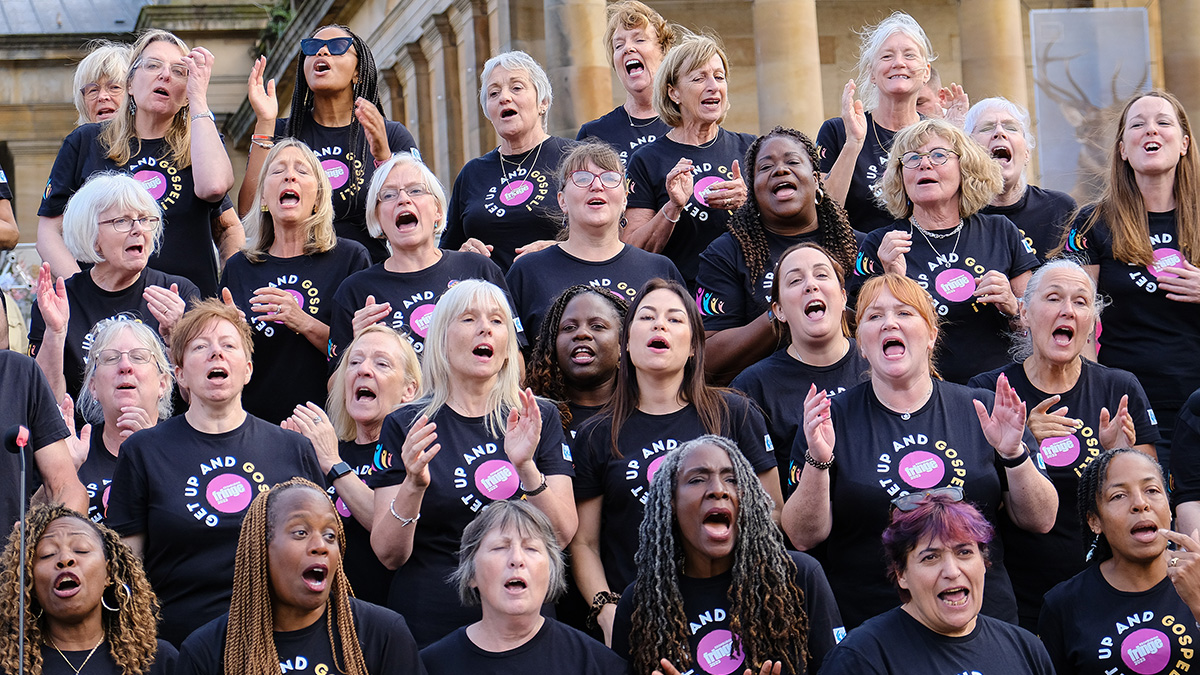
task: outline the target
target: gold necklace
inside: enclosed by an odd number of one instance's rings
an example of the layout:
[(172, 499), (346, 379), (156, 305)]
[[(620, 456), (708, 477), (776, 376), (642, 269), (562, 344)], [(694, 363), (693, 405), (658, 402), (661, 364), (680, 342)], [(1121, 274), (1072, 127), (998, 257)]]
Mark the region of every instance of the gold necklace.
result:
[(873, 116), (872, 115), (871, 122), (872, 131), (878, 146), (882, 150), (885, 155), (890, 154), (890, 147), (885, 146), (878, 135), (878, 125)]
[(99, 647), (104, 641), (103, 636), (100, 640), (89, 652), (87, 656), (78, 668), (75, 667), (65, 655), (62, 650), (58, 648), (52, 638), (47, 637), (51, 645), (73, 671), (78, 675), (90, 660)]

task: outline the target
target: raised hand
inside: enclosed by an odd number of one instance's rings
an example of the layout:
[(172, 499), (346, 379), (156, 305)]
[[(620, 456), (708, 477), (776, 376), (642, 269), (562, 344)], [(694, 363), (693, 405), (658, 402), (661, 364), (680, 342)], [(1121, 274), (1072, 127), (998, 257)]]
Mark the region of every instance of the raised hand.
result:
[(981, 427), (990, 445), (1005, 459), (1015, 459), (1024, 451), (1022, 439), (1025, 427), (1026, 413), (1026, 406), (1010, 385), (1006, 376), (1001, 374), (997, 382), (994, 407), (990, 415), (982, 402), (974, 399), (974, 403)]
[(1068, 417), (1069, 409), (1065, 406), (1051, 412), (1050, 407), (1061, 401), (1061, 396), (1053, 395), (1038, 403), (1029, 414), (1027, 423), (1030, 430), (1039, 444), (1049, 438), (1058, 438), (1071, 435), (1082, 425), (1082, 421), (1075, 418)]
[(276, 83), (274, 79), (270, 79), (264, 85), (263, 78), (267, 61), (265, 56), (260, 56), (252, 67), (248, 82), (248, 99), (255, 113), (257, 120), (265, 122), (274, 122), (278, 116), (278, 100), (276, 94)]
[(1121, 447), (1133, 447), (1136, 441), (1136, 430), (1133, 419), (1128, 410), (1128, 395), (1123, 395), (1119, 403), (1116, 415), (1112, 416), (1106, 406), (1101, 409), (1099, 423), (1099, 435), (1101, 446), (1105, 449), (1109, 449)]
[(429, 421), (425, 415), (421, 415), (414, 422), (407, 434), (401, 449), (401, 455), (406, 473), (405, 481), (422, 490), (430, 485), (431, 477), (428, 465), (442, 447), (437, 442), (436, 424)]

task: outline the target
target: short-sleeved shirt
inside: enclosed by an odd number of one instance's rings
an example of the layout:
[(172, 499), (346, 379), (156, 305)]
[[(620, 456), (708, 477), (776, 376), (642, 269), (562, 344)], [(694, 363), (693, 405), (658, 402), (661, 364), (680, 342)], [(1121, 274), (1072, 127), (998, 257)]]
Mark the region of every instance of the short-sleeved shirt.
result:
[[(857, 158), (844, 206), (853, 229), (867, 233), (886, 226), (895, 220), (877, 201), (882, 191), (876, 186), (882, 179), (886, 169), (889, 152), (896, 132), (882, 127), (875, 123), (871, 112), (865, 112), (868, 129), (863, 146)], [(830, 172), (846, 143), (847, 137), (843, 120), (839, 116), (824, 121), (816, 138), (820, 160), (820, 170), (826, 174)]]
[(585, 634), (550, 618), (545, 618), (543, 625), (526, 643), (505, 652), (488, 652), (475, 645), (466, 634), (466, 628), (460, 628), (420, 652), (430, 675), (506, 675), (536, 672), (587, 675), (623, 675), (628, 672), (625, 661), (599, 642)]
[(311, 443), (304, 437), (247, 414), (245, 421), (232, 431), (214, 434), (199, 432), (180, 415), (129, 436), (122, 445), (111, 489), (107, 517), (109, 526), (122, 535), (145, 535), (145, 570), (162, 606), (161, 637), (177, 646), (194, 629), (227, 611), (232, 588), (234, 561), (242, 519), (253, 498), (277, 483), (301, 476), (323, 486), (324, 478)]
[(0, 390), (0, 430), (6, 430), (18, 424), (26, 426), (30, 432), (29, 446), (35, 453), (27, 455), (26, 483), (23, 490), (19, 484), (20, 456), (8, 452), (0, 453), (0, 523), (12, 524), (18, 522), (21, 500), (27, 501), (41, 483), (35, 459), (37, 451), (53, 443), (67, 438), (70, 433), (60, 414), (55, 397), (42, 372), (32, 358), (8, 350), (0, 350), (0, 381), (5, 385)]
[[(371, 547), (369, 530), (359, 522), (349, 507), (338, 495), (336, 486), (330, 485), (327, 490), (342, 521), (347, 545), (342, 552), (342, 566), (357, 598), (372, 603), (382, 605), (386, 603), (394, 573), (381, 563)], [(351, 468), (354, 474), (365, 481), (372, 474), (389, 468), (393, 461), (400, 461), (399, 457), (383, 451), (381, 442), (361, 444), (351, 441), (340, 441), (339, 446), (339, 455)]]
[(939, 674), (953, 675), (964, 673), (970, 675), (1055, 675), (1055, 670), (1045, 648), (1031, 632), (982, 614), (978, 615), (975, 627), (969, 634), (959, 637), (944, 636), (926, 627), (898, 606), (853, 630), (829, 655), (819, 675), (916, 675)]
[(87, 491), (89, 498), (88, 518), (94, 522), (104, 523), (110, 494), (111, 484), (118, 458), (107, 449), (103, 439), (104, 423), (92, 425), (88, 457), (80, 467), (77, 473), (79, 479)]
[(1138, 592), (1118, 591), (1105, 580), (1098, 564), (1093, 564), (1069, 580), (1059, 584), (1047, 594), (1038, 627), (1038, 632), (1059, 675), (1164, 675), (1187, 672), (1196, 665), (1195, 646), (1200, 637), (1195, 618), (1169, 578), (1165, 577), (1150, 590)]
[[(333, 297), (329, 349), (330, 369), (334, 368), (353, 338), (353, 319), (355, 312), (365, 305), (367, 296), (373, 296), (376, 303), (391, 303), (392, 315), (384, 322), (407, 338), (417, 353), (422, 353), (437, 301), (452, 286), (463, 279), (482, 279), (508, 291), (503, 274), (493, 261), (476, 253), (445, 250), (438, 261), (423, 270), (412, 272), (391, 272), (381, 263), (351, 275), (341, 283)], [(518, 337), (524, 337), (522, 324), (514, 305)]]
[[(694, 667), (692, 672), (709, 673), (740, 673), (753, 664), (745, 663), (745, 654), (737, 649), (732, 649), (734, 634), (730, 629), (730, 614), (732, 607), (729, 594), (734, 575), (730, 570), (709, 578), (677, 577), (688, 627), (688, 653)], [(789, 555), (796, 566), (795, 584), (802, 593), (808, 626), (806, 672), (815, 675), (826, 656), (845, 633), (833, 594), (818, 561), (804, 553), (789, 550)], [(613, 650), (624, 659), (630, 659), (633, 647), (630, 643), (634, 605), (635, 583), (622, 592), (613, 623), (612, 640)]]
[(622, 105), (599, 118), (583, 124), (577, 135), (576, 141), (597, 140), (607, 143), (617, 151), (623, 164), (627, 166), (629, 158), (636, 150), (645, 145), (665, 136), (672, 128), (656, 116), (649, 118), (632, 118)]
[[(694, 406), (690, 404), (675, 412), (663, 415), (651, 415), (636, 409), (622, 426), (617, 439), (621, 457), (614, 457), (611, 440), (612, 418), (606, 414), (594, 417), (580, 429), (574, 442), (576, 467), (575, 493), (577, 502), (603, 496), (603, 515), (600, 536), (600, 554), (610, 590), (623, 589), (637, 577), (634, 559), (639, 543), (638, 529), (641, 522), (651, 480), (665, 455), (681, 444), (707, 433)], [(763, 416), (747, 398), (735, 392), (726, 392), (722, 394), (730, 414), (720, 434), (733, 440), (759, 474), (777, 466)]]
[[(331, 183), (334, 212), (334, 226), (339, 239), (353, 239), (366, 248), (373, 262), (380, 262), (389, 255), (382, 242), (370, 236), (366, 226), (367, 193), (375, 171), (375, 161), (364, 131), (359, 130), (359, 148), (352, 147), (351, 125), (340, 127), (325, 127), (315, 122), (309, 114), (298, 137), (314, 151)], [(393, 153), (408, 152), (420, 159), (414, 138), (404, 125), (397, 121), (385, 120), (385, 131), (389, 148)], [(284, 137), (289, 118), (276, 120), (276, 138)]]
[[(75, 651), (63, 650), (60, 654), (54, 646), (44, 644), (41, 646), (42, 658), (41, 674), (46, 675), (79, 675), (73, 664), (87, 662), (86, 675), (125, 675), (125, 671), (117, 665), (111, 654), (110, 645), (106, 642), (93, 652), (89, 650)], [(157, 642), (157, 651), (153, 662), (145, 675), (174, 675), (178, 654), (174, 646), (160, 638)]]
[(1038, 261), (1012, 222), (1002, 216), (975, 214), (965, 220), (961, 232), (941, 240), (928, 238), (907, 220), (897, 220), (870, 233), (861, 245), (855, 269), (857, 276), (870, 276), (883, 272), (883, 267), (878, 257), (878, 249), (884, 236), (891, 231), (912, 232), (911, 250), (905, 255), (907, 276), (915, 280), (930, 293), (940, 318), (936, 360), (939, 373), (949, 381), (963, 384), (976, 374), (997, 368), (1012, 362), (1008, 354), (1008, 321), (995, 306), (978, 302), (974, 296), (977, 280), (988, 271), (995, 270), (1012, 279), (1035, 267)]
[[(415, 642), (404, 618), (392, 611), (352, 597), (350, 603), (354, 625), (367, 670), (371, 675), (421, 675), (425, 673)], [(273, 636), (282, 672), (300, 675), (323, 675), (340, 672), (345, 661), (340, 652), (340, 636), (335, 625), (333, 633), (338, 639), (339, 654), (335, 660), (328, 623), (329, 611), (327, 604), (326, 612), (310, 626), (294, 631), (274, 631)], [(181, 646), (176, 675), (225, 675), (224, 651), (229, 619), (227, 612), (196, 630)]]
[(502, 155), (497, 148), (467, 163), (459, 173), (452, 192), (446, 220), (447, 225), (441, 241), (441, 248), (456, 250), (469, 238), (475, 238), (494, 247), (490, 258), (506, 273), (516, 256), (516, 249), (538, 240), (555, 240), (560, 228), (557, 199), (559, 187), (555, 174), (561, 159), (573, 144), (571, 140), (550, 136), (536, 147), (518, 155)]
[(1040, 264), (1046, 262), (1049, 252), (1057, 248), (1076, 208), (1076, 202), (1070, 195), (1057, 191), (1043, 189), (1037, 186), (1029, 185), (1018, 201), (1013, 204), (1005, 206), (985, 206), (980, 212), (987, 214), (1001, 215), (1010, 219), (1017, 227), (1024, 241), (1031, 249)]
[(323, 406), (327, 396), (327, 356), (324, 348), (313, 345), (308, 339), (262, 313), (252, 311), (250, 301), (259, 288), (268, 287), (283, 289), (294, 297), (301, 311), (329, 326), (333, 312), (332, 298), (343, 281), (353, 274), (367, 268), (370, 263), (366, 250), (354, 240), (339, 239), (335, 247), (327, 252), (284, 258), (265, 255), (259, 263), (253, 263), (241, 252), (234, 254), (227, 263), (222, 278), (222, 285), (229, 289), (236, 304), (245, 314), (253, 330), (254, 354), (254, 374), (243, 393), (243, 404), (247, 411), (270, 422), (278, 423), (292, 415), (296, 405), (310, 401)]
[(683, 282), (683, 277), (670, 259), (626, 244), (619, 253), (608, 260), (596, 262), (586, 261), (571, 255), (557, 245), (527, 255), (516, 261), (505, 278), (517, 304), (518, 313), (524, 321), (529, 335), (540, 336), (541, 323), (552, 303), (565, 289), (577, 284), (588, 284), (614, 293), (633, 304), (642, 285), (651, 279), (660, 278)]
[[(185, 302), (192, 303), (200, 298), (200, 292), (196, 285), (184, 277), (167, 274), (147, 267), (133, 284), (122, 290), (110, 292), (97, 287), (88, 269), (75, 274), (64, 282), (70, 313), (63, 356), (63, 367), (67, 393), (77, 400), (93, 336), (92, 330), (99, 321), (125, 314), (130, 320), (145, 324), (157, 332), (159, 328), (158, 320), (153, 316), (143, 295), (147, 286), (158, 286), (168, 290), (174, 284), (178, 286), (178, 293)], [(35, 356), (44, 338), (46, 326), (39, 305), (35, 300), (31, 310), (29, 337), (30, 356)]]
[(1200, 501), (1200, 390), (1196, 390), (1187, 400), (1178, 414), (1170, 474), (1173, 488), (1171, 495), (1173, 505), (1194, 501)]
[[(504, 438), (491, 435), (485, 425), (485, 418), (468, 418), (445, 405), (432, 418), (442, 450), (429, 463), (431, 480), (421, 503), (421, 521), (417, 523), (410, 558), (395, 572), (388, 603), (390, 608), (420, 620), (412, 624), (417, 643), (425, 647), (459, 627), (481, 619), (479, 607), (462, 608), (456, 590), (445, 580), (458, 563), (457, 554), (464, 529), (486, 505), (494, 501), (522, 497), (520, 481), (515, 468), (505, 455)], [(534, 461), (542, 474), (574, 476), (570, 450), (564, 441), (560, 413), (552, 403), (538, 399), (543, 425)], [(380, 440), (384, 451), (399, 458), (406, 435), (427, 402), (423, 399), (396, 410), (385, 419)], [(391, 467), (368, 476), (367, 484), (374, 489), (401, 484), (407, 474), (402, 462), (393, 461)]]
[(859, 351), (855, 340), (850, 338), (847, 353), (835, 363), (828, 366), (811, 366), (797, 359), (784, 348), (746, 369), (734, 379), (730, 386), (746, 394), (764, 413), (780, 469), (784, 497), (789, 496), (797, 483), (803, 458), (790, 456), (803, 419), (803, 406), (810, 387), (814, 385), (833, 397), (868, 379), (870, 365)]
[[(929, 400), (919, 409), (906, 415), (890, 410), (879, 401), (869, 380), (833, 398), (831, 414), (836, 439), (835, 462), (829, 470), (832, 522), (823, 563), (847, 627), (851, 628), (901, 603), (886, 574), (881, 536), (888, 523), (892, 498), (914, 491), (949, 486), (962, 487), (966, 498), (995, 526), (1008, 480), (996, 451), (988, 444), (975, 415), (973, 400), (979, 400), (992, 411), (994, 395), (990, 392), (935, 380)], [(997, 537), (990, 543), (992, 565), (988, 570), (982, 612), (1013, 623), (1017, 618), (1016, 600), (1006, 571), (1003, 541)], [(798, 434), (792, 456), (801, 458), (807, 449), (804, 434)], [(1037, 446), (1032, 435), (1026, 429), (1025, 442), (1030, 449)], [(801, 472), (817, 469), (804, 465)]]
[(13, 195), (12, 190), (6, 174), (1, 168), (0, 171), (0, 199), (13, 200)]
[(205, 297), (215, 296), (217, 292), (218, 267), (211, 223), (221, 212), (223, 199), (209, 202), (196, 197), (192, 166), (178, 167), (163, 139), (143, 139), (139, 150), (125, 165), (118, 165), (108, 157), (99, 136), (102, 127), (100, 123), (83, 124), (70, 133), (64, 141), (55, 160), (38, 215), (51, 218), (63, 215), (69, 198), (96, 172), (114, 170), (130, 174), (149, 191), (163, 211), (163, 234), (161, 246), (150, 259), (149, 266), (165, 273), (185, 277), (194, 283)]
[[(656, 213), (670, 200), (665, 181), (666, 176), (683, 157), (693, 161), (693, 192), (684, 207), (678, 222), (673, 225), (673, 231), (661, 253), (671, 259), (688, 282), (689, 288), (694, 287), (701, 253), (724, 231), (733, 211), (709, 206), (706, 197), (708, 188), (715, 183), (733, 179), (733, 161), (740, 162), (756, 136), (719, 129), (716, 137), (704, 146), (681, 144), (664, 135), (654, 142), (642, 146), (631, 156), (627, 172), (632, 184), (626, 207), (649, 209)], [(750, 170), (742, 167), (743, 174)]]

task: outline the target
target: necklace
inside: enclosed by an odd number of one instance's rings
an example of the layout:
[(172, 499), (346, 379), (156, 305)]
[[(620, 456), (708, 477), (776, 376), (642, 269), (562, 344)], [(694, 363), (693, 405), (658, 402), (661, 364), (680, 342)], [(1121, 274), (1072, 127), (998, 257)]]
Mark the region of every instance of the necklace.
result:
[(621, 108), (625, 113), (631, 127), (634, 128), (643, 128), (652, 125), (660, 118), (656, 115), (641, 124), (635, 123), (633, 118), (626, 108), (622, 104)]
[[(950, 255), (945, 258), (943, 263), (948, 269), (955, 258), (957, 247), (961, 239), (961, 233), (964, 227), (964, 220), (960, 218), (959, 224), (950, 231), (943, 233), (930, 232), (920, 226), (914, 216), (910, 216), (910, 223), (912, 228), (921, 233), (934, 253), (937, 260), (942, 258), (943, 256), (933, 243), (933, 239), (945, 239), (955, 235), (954, 244)], [(910, 229), (910, 237), (912, 233)]]
[(52, 638), (47, 637), (51, 645), (73, 671), (78, 675), (90, 660), (99, 647), (104, 641), (103, 636), (100, 640), (89, 652), (78, 668), (76, 668), (60, 649), (56, 645)]
[[(505, 160), (503, 152), (498, 151), (501, 165), (501, 174), (502, 183), (507, 184), (510, 180), (505, 169)], [(515, 164), (516, 168), (512, 174), (520, 176), (524, 163), (531, 157), (528, 150), (525, 157), (519, 163), (508, 161), (509, 164)], [(533, 161), (531, 168), (536, 167), (538, 158), (541, 150), (547, 138), (538, 144), (536, 153), (533, 156)]]
[(911, 408), (905, 411), (900, 411), (895, 409), (880, 399), (880, 401), (885, 407), (894, 412), (900, 412), (901, 419), (906, 421), (910, 419), (912, 414), (926, 404), (930, 400), (933, 389), (933, 381), (931, 377), (929, 384), (929, 388), (925, 395)]
[(890, 154), (890, 147), (885, 145), (880, 138), (878, 134), (878, 125), (873, 116), (871, 117), (871, 126), (873, 134), (878, 145), (885, 155)]

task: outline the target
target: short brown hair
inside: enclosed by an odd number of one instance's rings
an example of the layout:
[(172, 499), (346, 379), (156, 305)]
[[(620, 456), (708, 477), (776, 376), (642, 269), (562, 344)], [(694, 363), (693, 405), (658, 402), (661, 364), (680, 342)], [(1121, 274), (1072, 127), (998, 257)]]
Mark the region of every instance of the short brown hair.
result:
[(198, 302), (179, 319), (172, 332), (170, 355), (175, 366), (181, 366), (187, 345), (206, 329), (215, 320), (225, 320), (234, 326), (242, 340), (244, 352), (250, 360), (253, 355), (253, 334), (249, 325), (240, 315), (237, 308), (213, 297)]

